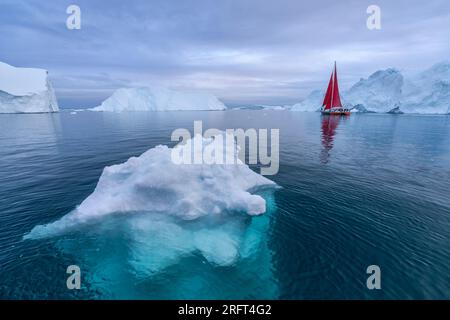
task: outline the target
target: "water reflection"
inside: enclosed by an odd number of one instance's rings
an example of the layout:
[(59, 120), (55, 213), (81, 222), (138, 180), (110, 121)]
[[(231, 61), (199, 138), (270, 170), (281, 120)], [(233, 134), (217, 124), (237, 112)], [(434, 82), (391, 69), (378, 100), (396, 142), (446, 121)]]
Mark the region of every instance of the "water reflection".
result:
[(334, 137), (341, 118), (341, 116), (331, 115), (322, 115), (321, 125), (322, 135), (322, 144), (323, 148), (320, 157), (321, 162), (325, 164), (328, 163), (331, 149), (333, 148)]

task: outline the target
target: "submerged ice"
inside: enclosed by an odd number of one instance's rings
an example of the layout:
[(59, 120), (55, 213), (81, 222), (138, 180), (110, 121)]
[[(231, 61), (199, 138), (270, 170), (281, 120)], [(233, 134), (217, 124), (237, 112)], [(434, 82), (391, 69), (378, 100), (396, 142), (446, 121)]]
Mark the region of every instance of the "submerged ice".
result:
[[(125, 252), (118, 263), (130, 266), (136, 275), (145, 277), (175, 264), (183, 258), (200, 256), (212, 265), (227, 266), (233, 265), (241, 258), (249, 257), (258, 251), (264, 239), (268, 223), (268, 217), (251, 218), (269, 212), (273, 207), (272, 192), (276, 186), (274, 182), (254, 172), (246, 164), (176, 164), (171, 161), (172, 149), (166, 146), (157, 146), (137, 157), (132, 157), (124, 163), (105, 168), (93, 193), (89, 196), (75, 209), (59, 220), (49, 224), (36, 226), (24, 239), (35, 239), (61, 235), (60, 245), (64, 251), (82, 255), (87, 264), (95, 265), (96, 261), (115, 259), (109, 254), (116, 255)], [(206, 139), (198, 135), (186, 143), (200, 142), (206, 145), (212, 143), (213, 139)], [(80, 237), (78, 242), (64, 240), (64, 236), (78, 234)], [(105, 272), (111, 277), (111, 271), (100, 271), (99, 275)], [(173, 148), (183, 148), (178, 145)]]

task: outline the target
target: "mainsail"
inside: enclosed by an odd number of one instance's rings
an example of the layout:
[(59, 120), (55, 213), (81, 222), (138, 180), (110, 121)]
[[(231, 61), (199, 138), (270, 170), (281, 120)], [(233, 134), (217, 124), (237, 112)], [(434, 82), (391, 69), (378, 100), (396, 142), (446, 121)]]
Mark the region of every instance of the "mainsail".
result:
[(325, 110), (329, 110), (333, 108), (342, 108), (337, 78), (337, 72), (336, 63), (335, 61), (334, 69), (331, 75), (327, 90), (325, 96), (323, 103), (323, 109)]

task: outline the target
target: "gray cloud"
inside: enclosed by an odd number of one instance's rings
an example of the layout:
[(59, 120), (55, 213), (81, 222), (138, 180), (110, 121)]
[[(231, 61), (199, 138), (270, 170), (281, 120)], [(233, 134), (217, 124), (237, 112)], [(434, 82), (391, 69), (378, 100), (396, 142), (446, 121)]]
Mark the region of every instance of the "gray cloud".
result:
[[(211, 91), (230, 104), (287, 104), (297, 102), (312, 89), (325, 85), (334, 59), (338, 61), (342, 88), (378, 69), (394, 66), (405, 72), (415, 72), (441, 60), (447, 59), (450, 46), (448, 31), (450, 24), (450, 8), (445, 0), (411, 1), (330, 1), (320, 0), (310, 1), (288, 0), (269, 1), (253, 0), (224, 0), (90, 1), (15, 1), (5, 0), (0, 5), (0, 60), (18, 66), (42, 67), (49, 70), (59, 99), (63, 106), (91, 106), (102, 100), (118, 87), (157, 83), (178, 89)], [(74, 2), (82, 9), (82, 30), (70, 31), (65, 28), (66, 7)], [(374, 2), (382, 8), (382, 30), (370, 32), (366, 27), (366, 7)]]

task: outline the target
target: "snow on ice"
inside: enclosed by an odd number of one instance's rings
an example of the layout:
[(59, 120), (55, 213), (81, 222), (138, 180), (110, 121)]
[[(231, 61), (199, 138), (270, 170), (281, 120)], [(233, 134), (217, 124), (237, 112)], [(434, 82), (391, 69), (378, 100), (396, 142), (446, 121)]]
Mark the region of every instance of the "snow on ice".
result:
[(218, 98), (211, 94), (203, 93), (181, 92), (162, 87), (152, 86), (154, 87), (126, 88), (122, 88), (115, 91), (112, 96), (107, 99), (99, 106), (92, 109), (94, 111), (107, 111), (114, 112), (137, 111), (168, 111), (191, 110), (225, 110), (226, 107)]
[(28, 68), (17, 68), (4, 63), (0, 62), (0, 113), (38, 113), (55, 112), (59, 111), (57, 100), (50, 82), (48, 79), (48, 72), (42, 69)]
[[(375, 72), (366, 79), (361, 79), (348, 90), (342, 93), (342, 98), (344, 106), (352, 108), (354, 112), (410, 113), (433, 114), (448, 114), (450, 111), (450, 63), (444, 62), (437, 64), (415, 76), (406, 79), (398, 70), (391, 68)], [(291, 110), (298, 111), (318, 111), (321, 106), (324, 95), (324, 89), (314, 91), (301, 102), (293, 106)]]

